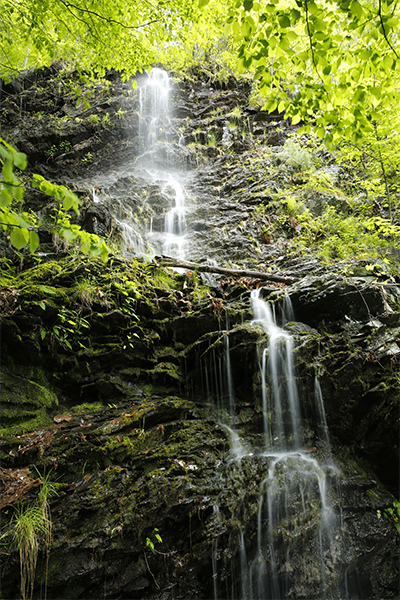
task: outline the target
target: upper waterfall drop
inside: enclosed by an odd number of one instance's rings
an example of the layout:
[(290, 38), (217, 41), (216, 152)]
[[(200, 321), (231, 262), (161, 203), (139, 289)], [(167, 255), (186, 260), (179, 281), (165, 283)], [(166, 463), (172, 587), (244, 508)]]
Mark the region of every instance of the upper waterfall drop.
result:
[(143, 153), (153, 150), (157, 142), (161, 137), (163, 132), (169, 123), (169, 97), (171, 89), (170, 79), (167, 72), (159, 68), (155, 68), (150, 71), (145, 82), (140, 85), (139, 90), (139, 147)]
[(149, 254), (163, 254), (184, 259), (186, 242), (185, 236), (186, 228), (185, 211), (185, 192), (178, 175), (173, 173), (163, 158), (158, 152), (161, 143), (168, 143), (171, 124), (169, 99), (171, 90), (171, 82), (167, 72), (159, 68), (154, 68), (147, 75), (146, 80), (139, 85), (139, 148), (141, 153), (137, 162), (146, 169), (146, 176), (150, 178), (152, 183), (156, 183), (161, 186), (161, 193), (166, 203), (163, 221), (163, 228), (155, 229), (153, 216), (150, 220), (148, 232)]

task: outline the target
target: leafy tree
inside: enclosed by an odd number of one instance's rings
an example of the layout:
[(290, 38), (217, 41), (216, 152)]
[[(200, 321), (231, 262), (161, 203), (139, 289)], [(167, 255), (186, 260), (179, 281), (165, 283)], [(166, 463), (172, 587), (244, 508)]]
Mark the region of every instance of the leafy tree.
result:
[(387, 210), (390, 219), (393, 223), (397, 211), (400, 205), (400, 167), (399, 163), (400, 149), (400, 113), (388, 110), (383, 112), (381, 118), (373, 122), (373, 130), (365, 132), (362, 140), (354, 143), (345, 139), (340, 145), (337, 152), (337, 159), (353, 168), (353, 177), (361, 190), (365, 190), (367, 197), (367, 206), (372, 203), (368, 201), (370, 197), (372, 202)]
[(124, 72), (127, 77), (161, 60), (168, 61), (168, 56), (181, 65), (197, 48), (216, 44), (224, 30), (237, 54), (239, 71), (251, 71), (265, 97), (267, 110), (283, 112), (295, 124), (304, 121), (308, 130), (310, 123), (315, 126), (316, 133), (328, 143), (335, 143), (343, 136), (357, 143), (365, 133), (373, 133), (374, 121), (381, 119), (382, 111), (396, 108), (399, 100), (399, 67), (400, 45), (397, 33), (400, 17), (398, 4), (393, 0), (212, 0), (199, 0), (197, 4), (187, 0), (130, 1), (122, 0), (106, 3), (101, 0), (42, 0), (39, 5), (35, 0), (0, 0), (0, 67), (3, 78), (30, 64), (46, 65), (56, 58), (66, 59), (84, 70), (102, 75), (106, 69), (114, 68)]
[[(374, 121), (381, 118), (382, 112), (390, 108), (397, 110), (399, 98), (399, 68), (400, 46), (397, 32), (400, 21), (399, 6), (392, 0), (365, 1), (351, 0), (273, 0), (262, 2), (251, 0), (231, 0), (226, 30), (237, 46), (240, 70), (252, 68), (262, 94), (267, 97), (266, 108), (270, 111), (286, 112), (294, 124), (304, 121), (313, 123), (317, 134), (329, 144), (336, 142), (344, 136), (354, 142), (361, 140), (365, 134), (374, 132)], [(202, 5), (208, 4), (208, 0), (199, 0)], [(302, 131), (310, 131), (309, 125)]]
[(0, 0), (0, 74), (11, 77), (19, 70), (26, 67), (47, 65), (56, 59), (64, 59), (86, 71), (102, 75), (106, 69), (117, 69), (129, 76), (157, 61), (160, 52), (168, 42), (177, 44), (191, 27), (191, 19), (196, 7), (190, 0), (161, 0), (157, 1), (119, 0), (108, 2), (101, 0), (23, 0)]

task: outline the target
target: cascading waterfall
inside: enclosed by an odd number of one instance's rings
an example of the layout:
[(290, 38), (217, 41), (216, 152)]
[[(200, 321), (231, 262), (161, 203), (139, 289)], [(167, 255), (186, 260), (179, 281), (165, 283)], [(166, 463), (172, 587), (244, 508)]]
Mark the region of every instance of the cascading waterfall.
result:
[(168, 187), (172, 189), (174, 193), (174, 205), (165, 215), (163, 253), (167, 255), (183, 258), (186, 240), (184, 235), (186, 227), (184, 195), (184, 191), (180, 183), (175, 179), (171, 177), (169, 183)]
[[(170, 113), (170, 106), (171, 81), (166, 71), (155, 67), (138, 82), (139, 120), (139, 156), (125, 171), (126, 176), (132, 175), (139, 180), (139, 189), (145, 191), (144, 202), (144, 214), (154, 213), (149, 218), (147, 228), (137, 217), (137, 204), (143, 203), (143, 198), (132, 189), (133, 207), (119, 203), (117, 196), (113, 204), (113, 215), (121, 230), (124, 253), (129, 254), (152, 256), (162, 254), (184, 259), (186, 246), (186, 213), (185, 192), (182, 182), (182, 176), (173, 169), (169, 143), (177, 136), (173, 129)], [(94, 195), (94, 202), (98, 199)]]
[(158, 141), (169, 122), (169, 96), (171, 88), (169, 76), (164, 70), (157, 68), (152, 69), (145, 82), (140, 85), (139, 90), (139, 136), (140, 148), (143, 153), (152, 153)]
[[(316, 378), (314, 392), (315, 412), (317, 416), (316, 428), (324, 445), (325, 458), (319, 461), (313, 456), (317, 448), (305, 448), (299, 396), (293, 358), (294, 342), (292, 336), (278, 325), (273, 308), (261, 299), (258, 291), (252, 291), (251, 298), (254, 315), (253, 325), (261, 327), (268, 336), (268, 346), (261, 352), (260, 363), (262, 398), (263, 447), (257, 449), (242, 445), (236, 427), (234, 388), (231, 367), (228, 331), (224, 332), (223, 356), (218, 358), (215, 349), (211, 351), (212, 359), (206, 372), (208, 397), (216, 397), (219, 410), (229, 399), (229, 419), (225, 409), (222, 426), (228, 430), (231, 443), (231, 458), (236, 468), (248, 469), (249, 460), (261, 465), (265, 475), (260, 479), (255, 515), (256, 544), (246, 525), (239, 530), (236, 569), (240, 568), (240, 577), (232, 578), (231, 591), (219, 596), (216, 584), (218, 565), (215, 551), (213, 557), (213, 578), (214, 600), (231, 597), (249, 600), (282, 600), (290, 596), (293, 577), (292, 557), (298, 544), (307, 539), (308, 547), (304, 548), (308, 560), (318, 572), (315, 577), (319, 582), (318, 598), (338, 597), (332, 589), (336, 586), (332, 566), (343, 533), (337, 506), (340, 502), (340, 480), (337, 468), (331, 461), (328, 433), (321, 389)], [(281, 310), (283, 325), (294, 317), (290, 299), (286, 298)], [(215, 549), (220, 547), (216, 538)]]
[(138, 159), (138, 163), (145, 167), (149, 176), (154, 181), (160, 180), (162, 184), (162, 194), (167, 201), (170, 207), (164, 215), (164, 227), (162, 231), (153, 231), (153, 222), (150, 223), (149, 232), (150, 253), (163, 254), (179, 258), (183, 258), (185, 254), (185, 232), (186, 228), (185, 211), (185, 192), (177, 177), (166, 170), (166, 166), (155, 159), (157, 154), (158, 144), (161, 140), (168, 141), (168, 131), (170, 123), (169, 97), (171, 89), (170, 79), (166, 72), (158, 68), (154, 68), (139, 89), (139, 134), (140, 148), (142, 152)]
[[(253, 310), (255, 317), (254, 323), (260, 325), (269, 336), (269, 347), (263, 351), (261, 368), (262, 374), (263, 413), (264, 417), (264, 432), (266, 447), (276, 446), (281, 449), (290, 448), (301, 448), (302, 436), (299, 402), (293, 363), (293, 338), (276, 325), (276, 320), (269, 305), (259, 298), (259, 290), (253, 290), (251, 297)], [(267, 391), (267, 376), (268, 372), (271, 380), (271, 397), (268, 404)], [(287, 413), (289, 419), (284, 418)]]

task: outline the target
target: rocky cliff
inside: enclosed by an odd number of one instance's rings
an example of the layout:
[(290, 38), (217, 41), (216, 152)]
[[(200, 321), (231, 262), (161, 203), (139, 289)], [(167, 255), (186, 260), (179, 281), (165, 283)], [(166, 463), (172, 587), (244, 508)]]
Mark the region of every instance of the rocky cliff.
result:
[[(73, 188), (83, 201), (80, 224), (125, 249), (110, 256), (106, 265), (67, 247), (50, 235), (46, 220), (48, 200), (37, 192), (27, 194), (27, 205), (44, 215), (38, 255), (14, 255), (3, 239), (1, 306), (2, 397), (1, 462), (3, 533), (12, 532), (15, 507), (36, 503), (45, 477), (53, 485), (50, 501), (52, 538), (48, 564), (45, 552), (39, 554), (33, 597), (61, 598), (304, 598), (398, 598), (398, 534), (388, 521), (377, 517), (398, 495), (398, 442), (400, 339), (400, 283), (398, 278), (373, 278), (364, 261), (353, 260), (326, 266), (314, 255), (289, 254), (289, 242), (300, 222), (280, 202), (296, 185), (316, 214), (330, 204), (346, 215), (349, 207), (341, 188), (315, 191), (283, 150), (290, 127), (276, 115), (267, 115), (251, 104), (249, 84), (203, 80), (197, 75), (175, 82), (171, 89), (172, 115), (165, 123), (148, 169), (140, 161), (140, 92), (111, 72), (106, 83), (91, 86), (77, 103), (77, 74), (66, 76), (55, 67), (11, 83), (2, 90), (2, 134), (29, 157), (29, 169)], [(285, 511), (274, 516), (274, 530), (262, 493), (275, 460), (263, 450), (263, 421), (273, 418), (263, 410), (261, 363), (270, 336), (254, 320), (250, 295), (256, 287), (279, 317), (289, 298), (294, 312), (281, 322), (294, 341), (294, 363), (303, 424), (302, 445), (297, 454), (316, 470), (307, 484), (300, 480), (295, 455), (287, 456), (274, 472)], [(171, 192), (157, 167), (179, 173), (186, 195), (185, 258), (274, 273), (299, 280), (289, 285), (171, 270), (135, 252), (142, 243), (156, 243), (171, 205)], [(2, 598), (17, 598), (20, 588), (19, 553), (3, 547)], [(316, 380), (323, 398), (330, 444), (316, 405)], [(327, 503), (334, 518), (332, 528), (321, 528), (321, 504)], [(259, 558), (260, 527), (271, 533)], [(259, 591), (253, 597), (255, 572)], [(337, 168), (321, 162), (321, 169)]]

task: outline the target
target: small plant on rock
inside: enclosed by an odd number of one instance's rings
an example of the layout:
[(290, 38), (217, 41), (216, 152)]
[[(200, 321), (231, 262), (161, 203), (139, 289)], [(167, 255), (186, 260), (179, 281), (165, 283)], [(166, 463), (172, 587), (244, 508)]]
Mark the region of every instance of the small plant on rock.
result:
[(285, 163), (292, 167), (296, 170), (301, 171), (305, 171), (310, 170), (313, 166), (313, 156), (306, 148), (302, 147), (300, 143), (296, 140), (290, 138), (286, 140), (283, 149), (283, 155), (285, 158)]
[(88, 152), (82, 159), (82, 163), (85, 164), (90, 164), (92, 161), (93, 160), (93, 156), (91, 152)]
[(16, 509), (10, 523), (10, 529), (2, 535), (0, 539), (5, 539), (9, 540), (11, 550), (18, 551), (20, 562), (21, 592), (22, 600), (31, 599), (33, 594), (37, 561), (40, 547), (44, 549), (46, 553), (46, 586), (47, 584), (47, 578), (48, 562), (51, 543), (51, 529), (52, 527), (50, 509), (48, 499), (51, 494), (55, 492), (55, 487), (49, 482), (49, 478), (47, 475), (42, 482), (42, 487), (37, 499), (34, 503), (24, 507), (20, 506)]

